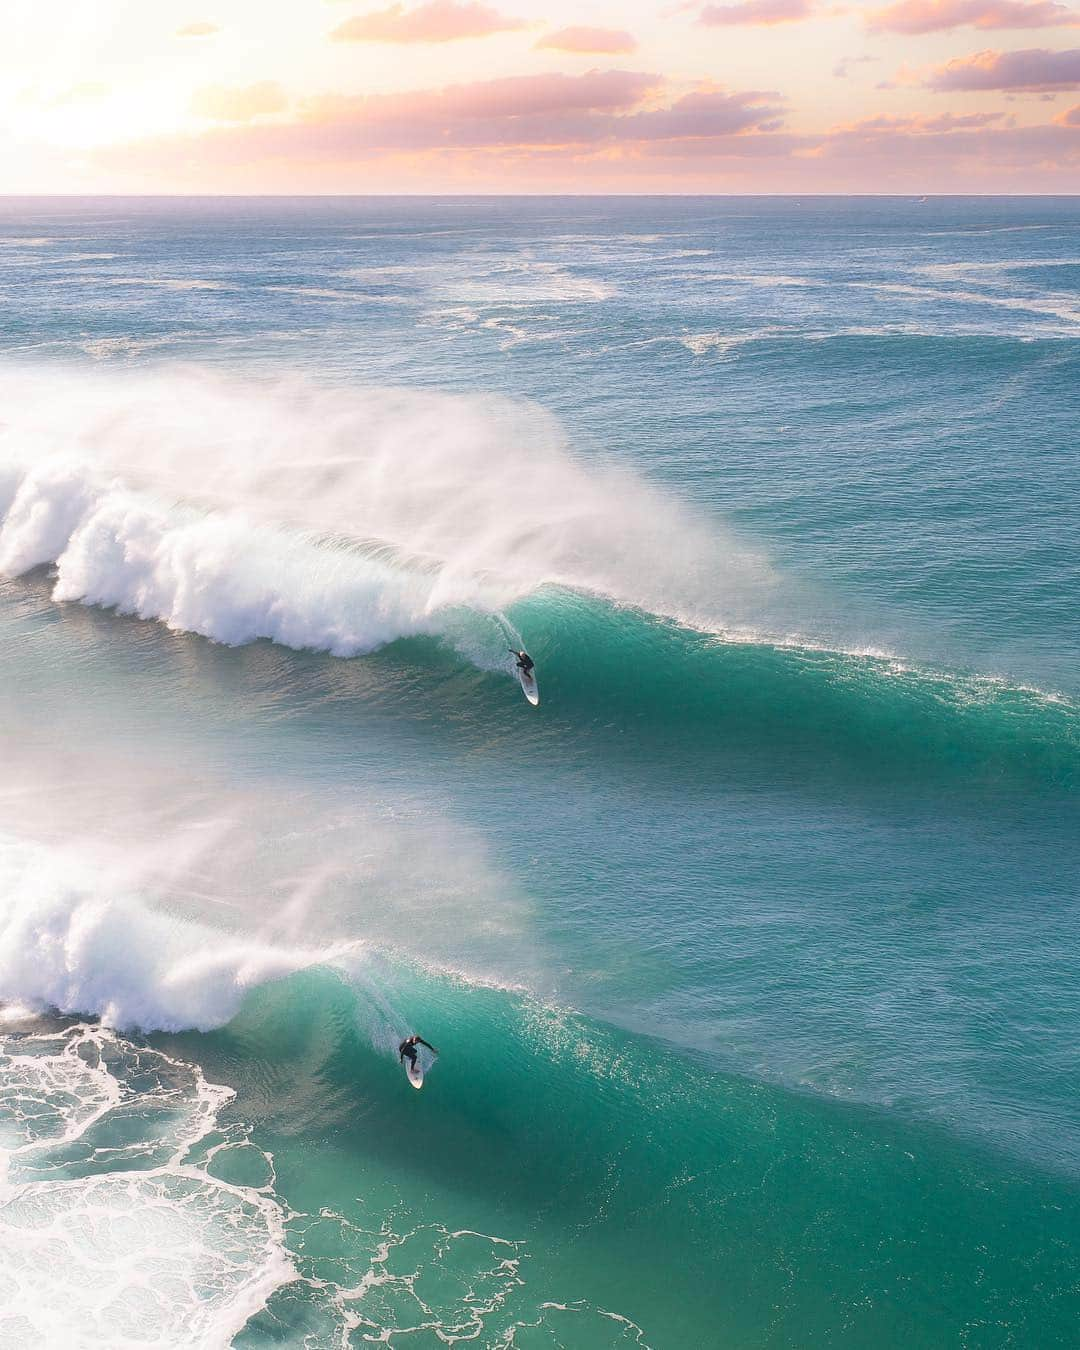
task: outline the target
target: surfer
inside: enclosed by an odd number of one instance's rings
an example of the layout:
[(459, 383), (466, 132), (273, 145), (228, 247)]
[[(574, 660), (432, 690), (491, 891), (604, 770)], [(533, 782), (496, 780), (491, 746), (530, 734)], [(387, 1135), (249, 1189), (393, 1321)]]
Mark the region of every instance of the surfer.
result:
[(515, 657), (517, 666), (524, 676), (530, 677), (535, 664), (526, 651), (522, 650), (508, 649)]
[(403, 1065), (407, 1058), (410, 1066), (415, 1067), (417, 1056), (417, 1045), (423, 1045), (436, 1054), (440, 1053), (429, 1043), (418, 1035), (413, 1034), (401, 1042), (399, 1046), (399, 1059)]

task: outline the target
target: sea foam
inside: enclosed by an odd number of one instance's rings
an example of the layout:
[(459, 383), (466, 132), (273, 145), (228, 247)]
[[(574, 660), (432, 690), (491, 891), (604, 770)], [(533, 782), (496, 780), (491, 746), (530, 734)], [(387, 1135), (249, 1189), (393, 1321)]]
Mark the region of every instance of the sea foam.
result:
[(277, 947), (249, 936), (236, 936), (153, 910), (137, 895), (115, 890), (108, 878), (89, 869), (77, 858), (19, 841), (0, 839), (0, 994), (5, 1000), (29, 1008), (98, 1017), (104, 1025), (127, 1030), (208, 1030), (230, 1021), (250, 989), (359, 948), (357, 942), (319, 949)]
[(0, 374), (5, 420), (0, 432), (0, 570), (14, 576), (46, 563), (56, 567), (55, 598), (106, 605), (232, 644), (261, 638), (348, 656), (418, 633), (445, 636), (483, 667), (505, 663), (503, 610), (547, 585), (597, 594), (682, 621), (728, 618), (775, 581), (764, 560), (639, 477), (606, 464), (586, 464), (572, 454), (557, 424), (536, 407), (499, 399), (388, 390), (323, 389), (301, 381), (236, 382), (193, 370), (123, 377), (23, 370)]

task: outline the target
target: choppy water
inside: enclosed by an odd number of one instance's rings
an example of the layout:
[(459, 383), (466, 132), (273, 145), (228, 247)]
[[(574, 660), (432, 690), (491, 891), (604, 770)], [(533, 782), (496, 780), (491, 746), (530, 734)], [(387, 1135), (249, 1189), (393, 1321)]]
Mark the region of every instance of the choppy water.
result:
[[(1080, 1315), (1080, 1001), (1078, 966), (1080, 207), (1075, 200), (645, 200), (8, 201), (0, 204), (0, 999), (8, 1005), (0, 1039), (0, 1344), (518, 1346), (1068, 1346)], [(394, 1047), (413, 1028), (442, 1050), (421, 1094), (403, 1080)], [(520, 638), (538, 661), (542, 706), (523, 702), (505, 649)]]

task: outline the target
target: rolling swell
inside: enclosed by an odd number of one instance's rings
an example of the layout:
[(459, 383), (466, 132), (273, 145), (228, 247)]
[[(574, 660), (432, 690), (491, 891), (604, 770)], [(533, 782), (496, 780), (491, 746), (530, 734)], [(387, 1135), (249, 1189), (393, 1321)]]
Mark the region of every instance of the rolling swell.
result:
[[(658, 1344), (696, 1343), (705, 1315), (717, 1344), (746, 1344), (766, 1311), (776, 1345), (826, 1340), (840, 1308), (852, 1345), (882, 1342), (899, 1298), (935, 1273), (935, 1300), (905, 1309), (905, 1328), (911, 1340), (957, 1339), (970, 1318), (992, 1316), (1019, 1342), (1064, 1345), (1075, 1304), (1063, 1242), (1076, 1217), (1077, 1195), (1005, 1165), (989, 1184), (983, 1156), (934, 1129), (716, 1073), (687, 1080), (687, 1063), (640, 1037), (514, 995), (402, 972), (394, 994), (407, 1016), (422, 1016), (440, 1027), (441, 1059), (420, 1098), (400, 1091), (400, 1069), (365, 1031), (362, 993), (316, 970), (253, 992), (236, 1020), (206, 1038), (169, 1038), (172, 1053), (197, 1054), (210, 1077), (230, 1066), (241, 1110), (258, 1123), (259, 1144), (273, 1152), (302, 1122), (308, 1136), (331, 1150), (335, 1168), (325, 1175), (315, 1154), (285, 1201), (310, 1213), (351, 1191), (371, 1197), (389, 1176), (395, 1179), (398, 1224), (435, 1185), (469, 1197), (470, 1224), (519, 1243), (521, 1256), (544, 1252), (544, 1286), (532, 1286), (527, 1258), (518, 1306), (554, 1296), (569, 1302), (600, 1286), (607, 1307), (649, 1330), (664, 1327)], [(282, 1311), (273, 1299), (249, 1332), (265, 1331)], [(363, 1169), (361, 1179), (339, 1169), (346, 1156)], [(814, 1300), (821, 1281), (828, 1282), (830, 1300)], [(599, 1344), (584, 1334), (570, 1344)], [(1050, 1296), (1029, 1297), (1035, 1285)]]
[(515, 607), (512, 612), (538, 661), (548, 715), (588, 726), (722, 754), (747, 752), (773, 759), (825, 757), (880, 773), (1020, 781), (1057, 789), (1075, 789), (1080, 768), (1080, 710), (1072, 699), (978, 673), (937, 670), (891, 656), (833, 650), (798, 641), (701, 633), (647, 613), (564, 592), (547, 592)]
[(395, 647), (423, 663), (424, 641), (442, 642), (476, 669), (473, 676), (437, 698), (482, 699), (488, 672), (510, 672), (506, 647), (520, 632), (540, 664), (544, 731), (633, 737), (677, 752), (751, 756), (763, 764), (836, 763), (872, 776), (1025, 783), (1072, 791), (1080, 764), (1080, 715), (1075, 700), (975, 672), (942, 670), (816, 638), (813, 618), (801, 619), (796, 588), (750, 550), (635, 475), (574, 459), (552, 421), (532, 406), (388, 390), (327, 390), (298, 381), (253, 385), (193, 371), (145, 375), (118, 383), (49, 370), (13, 380), (0, 371), (0, 389), (10, 395), (0, 439), (0, 571), (19, 576), (43, 565), (53, 569), (53, 598), (110, 607), (234, 646), (260, 640), (349, 658)]

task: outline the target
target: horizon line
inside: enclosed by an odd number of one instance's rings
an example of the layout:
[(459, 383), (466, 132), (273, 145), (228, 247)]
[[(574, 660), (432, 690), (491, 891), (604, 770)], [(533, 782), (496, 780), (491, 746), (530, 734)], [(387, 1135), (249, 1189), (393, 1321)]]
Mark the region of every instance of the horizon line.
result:
[(799, 200), (808, 198), (827, 199), (945, 200), (952, 199), (1080, 199), (1080, 190), (1065, 192), (921, 192), (915, 189), (905, 192), (578, 192), (326, 192), (251, 192), (247, 193), (207, 192), (0, 192), (0, 201), (65, 199), (180, 200), (341, 200), (370, 199), (521, 200), (558, 198), (581, 199), (731, 199), (763, 198)]

